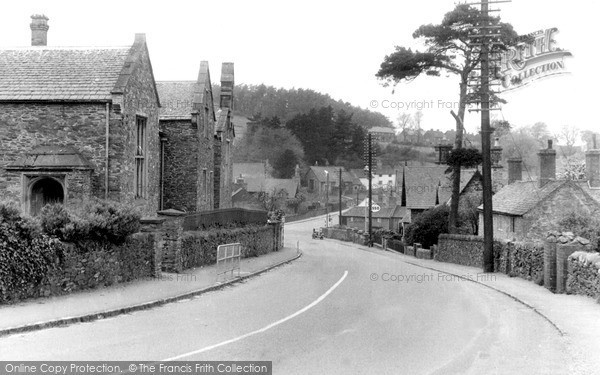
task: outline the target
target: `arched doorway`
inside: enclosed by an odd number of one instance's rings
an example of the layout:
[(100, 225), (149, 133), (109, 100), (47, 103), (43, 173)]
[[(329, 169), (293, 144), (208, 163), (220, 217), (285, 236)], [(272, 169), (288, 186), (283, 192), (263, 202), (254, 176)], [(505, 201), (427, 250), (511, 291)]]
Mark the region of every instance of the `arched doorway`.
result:
[(57, 203), (64, 203), (64, 191), (60, 182), (53, 178), (49, 177), (42, 177), (31, 184), (30, 205), (31, 216), (36, 216), (46, 204)]

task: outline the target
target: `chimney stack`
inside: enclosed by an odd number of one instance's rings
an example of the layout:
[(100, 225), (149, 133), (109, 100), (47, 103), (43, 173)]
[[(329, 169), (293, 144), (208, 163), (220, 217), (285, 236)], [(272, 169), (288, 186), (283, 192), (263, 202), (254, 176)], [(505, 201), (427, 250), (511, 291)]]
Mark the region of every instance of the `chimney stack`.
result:
[(589, 186), (595, 188), (600, 188), (600, 151), (597, 147), (596, 142), (596, 134), (594, 134), (593, 139), (592, 148), (586, 151), (586, 163), (585, 167), (588, 180)]
[(220, 108), (228, 108), (233, 110), (234, 75), (234, 63), (227, 62), (222, 64), (221, 73), (221, 83), (220, 104)]
[(512, 184), (516, 181), (521, 181), (522, 179), (522, 159), (520, 158), (511, 158), (507, 160), (508, 164), (508, 184)]
[(47, 33), (49, 29), (48, 22), (48, 18), (44, 15), (32, 15), (31, 17), (32, 21), (30, 27), (32, 32), (31, 37), (31, 46), (47, 46)]
[(540, 164), (539, 187), (541, 188), (545, 185), (552, 180), (555, 180), (556, 176), (556, 150), (552, 149), (552, 140), (548, 140), (548, 148), (546, 149), (539, 150), (538, 155)]

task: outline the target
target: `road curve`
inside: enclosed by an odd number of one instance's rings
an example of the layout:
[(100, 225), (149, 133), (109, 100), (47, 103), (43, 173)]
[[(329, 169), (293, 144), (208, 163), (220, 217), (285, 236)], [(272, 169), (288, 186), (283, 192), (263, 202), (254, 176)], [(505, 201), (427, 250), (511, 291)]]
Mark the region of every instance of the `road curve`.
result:
[(511, 374), (520, 373), (543, 374), (563, 374), (573, 372), (564, 340), (549, 323), (529, 309), (506, 296), (458, 278), (404, 263), (401, 256), (376, 250), (359, 249), (351, 245), (331, 240), (311, 240), (311, 228), (321, 223), (322, 219), (286, 224), (286, 245), (295, 247), (298, 240), (304, 255), (296, 261), (234, 286), (154, 309), (93, 322), (0, 338), (0, 359), (5, 360), (239, 360), (273, 360), (273, 374)]

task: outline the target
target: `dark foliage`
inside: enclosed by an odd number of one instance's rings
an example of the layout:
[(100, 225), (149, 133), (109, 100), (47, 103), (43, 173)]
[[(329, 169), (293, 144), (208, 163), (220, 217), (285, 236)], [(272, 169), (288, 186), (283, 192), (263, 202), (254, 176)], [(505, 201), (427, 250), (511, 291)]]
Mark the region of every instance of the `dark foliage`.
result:
[(429, 248), (438, 242), (438, 236), (443, 233), (448, 233), (448, 229), (449, 207), (445, 205), (441, 205), (432, 209), (425, 211), (414, 218), (411, 224), (406, 229), (405, 238), (407, 245), (412, 245), (415, 243), (421, 243), (424, 248)]

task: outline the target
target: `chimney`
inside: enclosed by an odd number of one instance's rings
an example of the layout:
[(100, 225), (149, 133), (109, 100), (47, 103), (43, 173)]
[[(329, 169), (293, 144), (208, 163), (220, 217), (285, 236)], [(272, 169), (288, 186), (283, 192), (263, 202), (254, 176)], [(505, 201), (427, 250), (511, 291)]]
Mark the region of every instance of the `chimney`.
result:
[(31, 46), (47, 46), (47, 33), (49, 28), (48, 23), (48, 18), (44, 15), (32, 15), (31, 17), (32, 21), (30, 27), (32, 32), (31, 37)]
[(548, 148), (546, 149), (539, 150), (538, 154), (539, 158), (540, 165), (539, 186), (540, 188), (546, 185), (547, 183), (556, 178), (556, 150), (552, 149), (552, 140), (548, 140)]
[(592, 148), (586, 151), (586, 163), (585, 168), (588, 181), (590, 187), (596, 188), (600, 188), (600, 149), (597, 149), (596, 140), (596, 136), (594, 133)]
[(522, 179), (522, 159), (520, 158), (511, 158), (507, 160), (508, 164), (508, 184), (512, 184), (516, 181), (521, 181)]
[(234, 63), (227, 62), (222, 64), (221, 73), (221, 83), (220, 104), (220, 108), (228, 108), (233, 110), (233, 102), (234, 80)]

